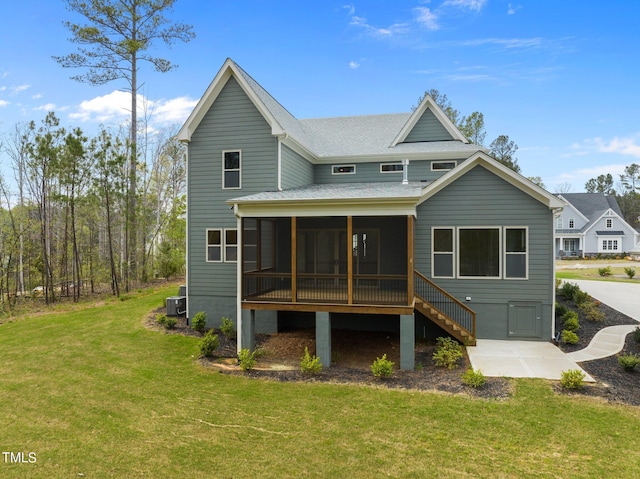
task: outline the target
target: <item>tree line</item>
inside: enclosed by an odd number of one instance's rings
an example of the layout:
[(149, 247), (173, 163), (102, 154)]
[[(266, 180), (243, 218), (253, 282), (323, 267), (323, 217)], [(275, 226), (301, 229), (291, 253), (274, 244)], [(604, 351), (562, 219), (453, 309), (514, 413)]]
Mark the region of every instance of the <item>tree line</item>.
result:
[[(11, 184), (0, 175), (0, 297), (3, 309), (11, 308), (17, 297), (30, 293), (41, 294), (48, 304), (65, 295), (77, 300), (83, 292), (108, 289), (116, 296), (155, 276), (168, 277), (184, 268), (185, 246), (186, 170), (185, 147), (168, 133), (160, 133), (141, 145), (136, 163), (137, 181), (135, 189), (137, 227), (131, 231), (129, 191), (131, 145), (126, 131), (113, 132), (103, 128), (96, 136), (89, 137), (79, 128), (65, 129), (51, 111), (42, 121), (16, 125), (0, 144), (14, 174)], [(127, 249), (131, 243), (138, 245), (134, 251)]]
[(586, 182), (585, 187), (586, 192), (593, 193), (603, 193), (607, 195), (615, 197), (627, 223), (637, 228), (640, 223), (640, 165), (634, 163), (625, 167), (624, 173), (619, 175), (619, 181), (615, 185), (613, 175), (609, 174), (603, 174), (591, 179)]

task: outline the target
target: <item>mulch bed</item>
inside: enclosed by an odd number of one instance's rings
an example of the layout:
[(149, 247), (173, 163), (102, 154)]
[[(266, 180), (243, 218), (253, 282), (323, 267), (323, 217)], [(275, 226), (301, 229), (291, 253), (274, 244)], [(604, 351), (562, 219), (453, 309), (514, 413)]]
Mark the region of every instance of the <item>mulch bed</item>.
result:
[[(315, 333), (313, 329), (300, 329), (271, 335), (256, 335), (256, 347), (261, 349), (264, 353), (253, 370), (244, 372), (237, 366), (236, 341), (218, 333), (220, 345), (214, 358), (198, 358), (202, 365), (224, 374), (241, 375), (252, 378), (285, 382), (324, 382), (344, 384), (358, 384), (398, 389), (465, 394), (473, 397), (497, 400), (506, 399), (512, 395), (515, 382), (509, 379), (488, 377), (485, 385), (476, 389), (463, 385), (461, 375), (470, 365), (466, 352), (458, 368), (451, 370), (435, 366), (432, 360), (435, 344), (423, 342), (416, 343), (416, 369), (412, 371), (403, 371), (395, 369), (392, 377), (383, 379), (374, 378), (369, 367), (373, 361), (384, 354), (397, 366), (399, 362), (399, 338), (397, 334), (388, 333), (338, 330), (332, 331), (332, 366), (311, 377), (305, 375), (300, 371), (299, 364), (306, 346), (312, 354), (315, 350)], [(617, 356), (580, 364), (598, 383), (588, 384), (581, 390), (565, 390), (556, 382), (552, 382), (553, 389), (559, 394), (596, 397), (612, 402), (640, 406), (640, 371), (627, 372), (618, 364)], [(569, 352), (584, 348), (598, 331), (604, 327), (622, 324), (638, 324), (634, 320), (601, 303), (600, 308), (605, 314), (605, 320), (600, 322), (589, 321), (580, 314), (579, 342), (575, 345), (558, 344), (561, 350)], [(170, 334), (203, 335), (187, 327), (185, 318), (179, 318), (175, 329), (164, 331)], [(630, 333), (627, 338), (623, 353), (640, 354), (640, 346)], [(147, 317), (146, 326), (154, 329), (165, 330), (155, 320), (155, 315), (164, 311), (160, 308)], [(558, 301), (575, 310), (574, 306), (558, 296)], [(562, 321), (556, 320), (556, 330), (561, 330)]]

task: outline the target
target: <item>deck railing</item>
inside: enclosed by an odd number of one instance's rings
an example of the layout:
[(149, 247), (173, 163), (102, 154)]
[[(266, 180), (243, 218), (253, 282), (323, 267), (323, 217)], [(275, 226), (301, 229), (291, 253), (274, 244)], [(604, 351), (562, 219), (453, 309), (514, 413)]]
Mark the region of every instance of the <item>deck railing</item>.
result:
[(349, 294), (348, 274), (331, 274), (297, 273), (295, 292), (292, 288), (292, 273), (279, 273), (271, 271), (261, 271), (259, 272), (246, 272), (243, 277), (243, 300), (254, 301), (265, 301), (313, 303), (357, 304), (386, 305), (407, 305), (407, 277), (403, 275), (380, 275), (376, 274), (354, 275), (352, 281), (351, 298)]
[(414, 276), (414, 289), (416, 297), (427, 303), (438, 312), (455, 322), (475, 339), (476, 331), (476, 313), (454, 297), (428, 279), (419, 272), (415, 271)]

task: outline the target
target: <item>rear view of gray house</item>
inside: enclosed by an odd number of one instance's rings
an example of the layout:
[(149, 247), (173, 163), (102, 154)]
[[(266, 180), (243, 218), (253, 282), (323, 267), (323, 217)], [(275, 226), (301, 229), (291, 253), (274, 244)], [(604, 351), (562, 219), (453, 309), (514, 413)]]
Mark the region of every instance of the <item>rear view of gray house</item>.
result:
[(293, 324), (316, 327), (316, 352), (325, 366), (331, 365), (331, 331), (340, 328), (399, 331), (402, 369), (413, 369), (415, 338), (434, 324), (461, 341), (474, 345), (476, 338), (549, 340), (553, 334), (554, 282), (554, 217), (565, 203), (488, 156), (483, 148), (469, 142), (428, 95), (412, 113), (298, 120), (231, 59), (226, 60), (178, 135), (188, 146), (188, 198), (187, 221), (188, 247), (187, 300), (188, 316), (205, 310), (212, 326), (217, 326), (224, 315), (236, 321), (240, 348), (253, 347), (255, 332), (275, 332)]

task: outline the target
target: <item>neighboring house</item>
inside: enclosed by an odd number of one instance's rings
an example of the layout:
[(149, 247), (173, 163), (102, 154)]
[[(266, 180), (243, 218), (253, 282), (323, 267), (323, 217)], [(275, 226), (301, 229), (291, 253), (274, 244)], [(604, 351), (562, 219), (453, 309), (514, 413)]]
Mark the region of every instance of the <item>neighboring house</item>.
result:
[(341, 328), (386, 330), (400, 332), (401, 369), (413, 369), (415, 339), (435, 324), (460, 340), (474, 345), (476, 338), (549, 340), (553, 335), (554, 285), (553, 218), (565, 203), (488, 156), (483, 148), (469, 142), (428, 95), (412, 113), (298, 120), (232, 60), (227, 59), (179, 133), (179, 139), (188, 143), (187, 274), (187, 316), (205, 310), (210, 326), (217, 326), (224, 315), (236, 321), (240, 348), (253, 348), (255, 332), (275, 332), (291, 325), (316, 327), (316, 353), (326, 367), (331, 363), (331, 330)]
[(614, 196), (609, 196), (602, 193), (566, 193), (557, 196), (566, 202), (566, 206), (556, 220), (556, 230), (555, 251), (557, 257), (580, 257), (602, 255), (619, 255), (633, 251), (640, 239), (640, 234), (630, 225), (626, 222)]

